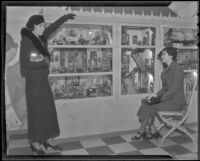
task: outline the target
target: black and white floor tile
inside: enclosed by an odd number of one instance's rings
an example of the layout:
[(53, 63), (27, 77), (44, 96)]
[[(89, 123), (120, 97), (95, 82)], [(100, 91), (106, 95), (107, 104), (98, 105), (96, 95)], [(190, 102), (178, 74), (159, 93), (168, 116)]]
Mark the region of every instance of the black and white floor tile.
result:
[[(195, 147), (191, 139), (188, 136), (178, 131), (168, 137), (164, 142), (162, 146), (160, 144), (160, 139), (155, 139), (136, 141), (132, 141), (131, 138), (135, 135), (134, 133), (117, 135), (110, 136), (105, 138), (97, 137), (98, 138), (85, 139), (77, 141), (73, 141), (69, 142), (69, 140), (63, 139), (54, 140), (54, 143), (59, 144), (63, 148), (62, 152), (58, 151), (57, 152), (50, 150), (47, 151), (47, 155), (170, 155), (174, 159), (188, 159), (197, 160), (198, 156), (197, 155), (197, 147)], [(14, 132), (10, 133), (8, 138), (7, 153), (9, 155), (33, 155), (28, 143), (26, 131), (22, 132), (18, 132), (14, 133)], [(188, 131), (192, 134), (197, 142), (197, 124), (188, 124), (187, 127)], [(161, 135), (165, 133), (169, 129), (161, 129)]]

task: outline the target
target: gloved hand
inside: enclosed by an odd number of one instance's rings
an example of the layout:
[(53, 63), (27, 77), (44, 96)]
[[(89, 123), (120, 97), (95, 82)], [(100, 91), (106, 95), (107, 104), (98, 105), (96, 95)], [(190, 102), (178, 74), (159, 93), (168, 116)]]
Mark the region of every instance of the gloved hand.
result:
[(67, 14), (63, 16), (66, 20), (70, 19), (74, 19), (76, 15), (71, 13)]
[(150, 100), (149, 104), (151, 105), (155, 104), (160, 103), (160, 97), (151, 97)]

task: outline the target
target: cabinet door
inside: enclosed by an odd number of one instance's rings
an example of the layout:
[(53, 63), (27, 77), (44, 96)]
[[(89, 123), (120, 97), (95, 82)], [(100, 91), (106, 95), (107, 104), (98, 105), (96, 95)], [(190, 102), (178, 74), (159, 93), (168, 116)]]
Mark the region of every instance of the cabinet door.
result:
[(155, 45), (155, 38), (156, 28), (154, 27), (129, 26), (121, 26), (121, 95), (130, 95), (146, 93), (150, 93), (154, 92), (154, 70), (155, 50), (156, 46)]

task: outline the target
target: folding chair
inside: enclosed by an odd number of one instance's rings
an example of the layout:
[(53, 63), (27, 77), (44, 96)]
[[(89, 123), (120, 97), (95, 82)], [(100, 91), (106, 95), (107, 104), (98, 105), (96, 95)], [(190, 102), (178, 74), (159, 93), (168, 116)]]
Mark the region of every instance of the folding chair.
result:
[(167, 132), (167, 133), (162, 136), (160, 145), (162, 145), (165, 139), (177, 129), (181, 130), (183, 132), (192, 139), (193, 142), (195, 147), (197, 147), (195, 139), (193, 137), (184, 126), (186, 121), (187, 121), (192, 105), (192, 99), (193, 95), (196, 85), (196, 80), (192, 82), (190, 82), (185, 79), (184, 82), (184, 92), (187, 104), (185, 108), (181, 111), (161, 111), (157, 112), (156, 117), (157, 115), (158, 120), (161, 124), (160, 125), (157, 129), (157, 131), (160, 131), (162, 127), (167, 126), (172, 128)]

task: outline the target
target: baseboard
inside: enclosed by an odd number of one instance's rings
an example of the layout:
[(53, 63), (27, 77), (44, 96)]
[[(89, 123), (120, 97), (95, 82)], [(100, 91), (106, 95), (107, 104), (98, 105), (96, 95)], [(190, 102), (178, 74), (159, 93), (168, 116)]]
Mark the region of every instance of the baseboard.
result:
[[(54, 139), (58, 141), (60, 140), (64, 140), (63, 139), (67, 142), (84, 140), (87, 139), (97, 138), (101, 137), (99, 138), (104, 138), (116, 136), (127, 134), (129, 134), (133, 133), (133, 134), (137, 132), (137, 129), (132, 129), (134, 130), (127, 130), (119, 131), (104, 133), (96, 134), (86, 135), (71, 137), (62, 137)], [(25, 130), (15, 130), (7, 131), (7, 135), (9, 136), (14, 135), (22, 135), (27, 134), (27, 130), (23, 129)], [(192, 122), (190, 123), (186, 123), (186, 126), (193, 127), (198, 125), (198, 123), (196, 122)]]

